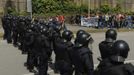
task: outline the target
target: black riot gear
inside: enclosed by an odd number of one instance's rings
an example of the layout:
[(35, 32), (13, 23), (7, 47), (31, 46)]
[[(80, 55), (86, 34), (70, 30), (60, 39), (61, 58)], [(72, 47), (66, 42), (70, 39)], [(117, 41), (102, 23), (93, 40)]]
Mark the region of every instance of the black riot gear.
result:
[(32, 30), (37, 33), (41, 32), (40, 31), (40, 29), (39, 24), (33, 24)]
[(92, 51), (91, 50), (88, 46), (89, 43), (91, 39), (91, 35), (85, 32), (85, 33), (80, 34), (77, 38), (77, 41), (76, 39), (72, 52), (71, 56), (72, 54), (72, 61), (74, 65), (75, 69), (75, 75), (93, 75), (93, 66), (94, 68), (93, 64)]
[(83, 30), (78, 30), (76, 34), (76, 38), (74, 42), (75, 44), (78, 39), (78, 36), (86, 32)]
[(68, 30), (64, 31), (62, 34), (62, 38), (66, 40), (66, 41), (70, 41), (72, 39), (73, 35), (72, 31)]
[(31, 24), (32, 18), (29, 16), (27, 16), (25, 22), (26, 20), (26, 27), (29, 28)]
[(40, 19), (39, 22), (41, 25), (46, 25), (46, 22), (42, 19)]
[(77, 37), (81, 34), (86, 32), (83, 30), (78, 30), (76, 34), (76, 38)]
[(109, 75), (107, 74), (112, 75), (133, 75), (134, 73), (134, 67), (130, 62), (129, 64), (127, 63), (125, 64), (124, 62), (128, 55), (129, 50), (129, 46), (126, 42), (122, 40), (119, 40), (115, 42), (115, 44), (114, 42), (112, 47), (113, 55), (112, 56), (108, 58), (104, 61), (102, 61), (102, 65), (103, 64), (101, 68), (98, 69), (98, 74), (96, 71), (97, 74), (94, 75)]
[(111, 41), (116, 40), (117, 36), (117, 32), (113, 29), (109, 29), (109, 31), (108, 29), (105, 35), (106, 39), (106, 41), (110, 42)]
[(61, 25), (55, 25), (54, 28), (55, 31), (58, 32), (61, 30)]
[(4, 28), (5, 26), (6, 38), (8, 43), (12, 43), (12, 35), (11, 37), (12, 31), (12, 23), (11, 19), (12, 21), (12, 16), (9, 14), (8, 13), (4, 19), (5, 23)]
[(15, 47), (18, 46), (18, 36), (19, 38), (18, 32), (18, 28), (17, 23), (18, 25), (17, 21), (18, 23), (18, 17), (14, 16), (13, 15), (12, 26), (12, 32), (13, 44)]
[(114, 61), (120, 62), (124, 62), (125, 58), (127, 58), (129, 50), (130, 50), (128, 45), (125, 41), (121, 40), (119, 40), (114, 43), (112, 48), (113, 52), (113, 56), (111, 56), (111, 59)]
[[(100, 51), (101, 59), (100, 58), (98, 58), (100, 62), (96, 70), (95, 70), (95, 73), (98, 73), (98, 74), (95, 74), (98, 75), (99, 73), (101, 73), (102, 68), (108, 67), (108, 66), (111, 66), (111, 63), (109, 59), (112, 55), (113, 54), (112, 47), (114, 42), (115, 42), (117, 35), (116, 31), (112, 29), (110, 29), (105, 33), (105, 37), (106, 39), (105, 40), (99, 43), (99, 51)], [(100, 74), (101, 75), (101, 74)], [(103, 74), (102, 75), (103, 75)]]
[(48, 33), (48, 28), (45, 26), (43, 26), (42, 30), (41, 28), (41, 33), (45, 35), (49, 34)]
[(26, 19), (27, 20), (30, 22), (32, 21), (32, 18), (29, 16), (27, 16)]
[(109, 29), (105, 34), (105, 40), (100, 43), (99, 44), (99, 48), (101, 56), (101, 58), (102, 60), (111, 56), (113, 52), (111, 48), (117, 37), (117, 32), (113, 29)]
[(87, 46), (91, 38), (91, 35), (87, 33), (84, 33), (82, 34), (77, 37), (76, 44), (78, 47), (83, 46)]
[(19, 22), (25, 22), (25, 17), (19, 17)]

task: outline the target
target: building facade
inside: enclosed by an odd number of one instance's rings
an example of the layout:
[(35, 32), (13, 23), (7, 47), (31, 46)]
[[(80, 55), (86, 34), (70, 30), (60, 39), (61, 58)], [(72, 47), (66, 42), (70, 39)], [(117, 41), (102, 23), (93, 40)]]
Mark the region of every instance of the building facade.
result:
[(4, 13), (7, 8), (7, 7), (11, 7), (15, 9), (16, 9), (17, 12), (26, 11), (26, 4), (27, 0), (0, 0), (0, 13)]
[[(106, 4), (110, 6), (111, 7), (116, 7), (116, 6), (119, 2), (120, 6), (121, 4), (122, 10), (127, 12), (128, 11), (133, 11), (134, 13), (134, 0), (73, 0), (77, 5), (86, 4), (90, 7), (89, 8), (93, 9), (98, 8), (102, 5), (105, 5)], [(4, 13), (8, 6), (10, 7), (11, 6), (16, 9), (17, 12), (26, 11), (27, 7), (26, 9), (27, 0), (0, 0), (0, 14), (3, 13)]]

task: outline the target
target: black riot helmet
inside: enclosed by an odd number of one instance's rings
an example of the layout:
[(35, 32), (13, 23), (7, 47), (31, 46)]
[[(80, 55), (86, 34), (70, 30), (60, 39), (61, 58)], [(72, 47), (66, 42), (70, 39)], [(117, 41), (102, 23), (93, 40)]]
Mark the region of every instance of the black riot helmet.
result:
[(48, 33), (48, 28), (45, 26), (43, 26), (42, 30), (41, 28), (41, 33), (45, 35), (49, 34)]
[(33, 24), (31, 28), (33, 32), (40, 33), (40, 29), (39, 24)]
[(61, 25), (56, 25), (55, 24), (54, 29), (56, 32), (60, 32), (61, 28)]
[(75, 42), (76, 47), (87, 46), (88, 45), (91, 38), (92, 38), (90, 34), (86, 33), (83, 33), (78, 36), (76, 41)]
[(12, 20), (14, 21), (18, 19), (17, 18), (16, 16), (12, 16)]
[(106, 40), (107, 42), (111, 42), (115, 40), (116, 40), (117, 36), (117, 32), (113, 29), (109, 29), (109, 31), (108, 29), (105, 35)]
[(45, 21), (42, 19), (40, 19), (39, 22), (40, 24), (45, 25), (46, 25)]
[(7, 17), (8, 20), (11, 20), (13, 18), (11, 14), (8, 14)]
[(22, 27), (25, 26), (26, 22), (25, 23), (25, 18), (21, 16), (20, 18), (19, 16), (19, 22), (21, 26), (22, 24)]
[(65, 30), (62, 34), (62, 38), (66, 41), (71, 41), (71, 40), (73, 36), (73, 32), (69, 30)]
[(120, 40), (116, 41), (113, 45), (112, 49), (113, 51), (113, 55), (111, 57), (112, 60), (116, 62), (124, 62), (128, 55), (129, 50), (130, 50), (129, 46), (126, 42), (122, 40)]
[(20, 16), (19, 18), (19, 22), (25, 22), (25, 17)]
[(83, 30), (78, 30), (76, 34), (76, 38), (77, 37), (81, 34), (86, 32)]
[(32, 21), (32, 18), (30, 16), (26, 16), (26, 20), (30, 22)]

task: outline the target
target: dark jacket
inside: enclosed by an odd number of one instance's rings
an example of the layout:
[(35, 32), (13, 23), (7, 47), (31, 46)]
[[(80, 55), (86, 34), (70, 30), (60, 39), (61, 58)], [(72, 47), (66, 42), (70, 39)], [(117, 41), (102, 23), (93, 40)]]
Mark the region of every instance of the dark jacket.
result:
[(93, 75), (93, 70), (94, 68), (93, 63), (93, 59), (91, 50), (87, 47), (83, 47), (77, 48), (79, 47), (74, 47), (72, 53), (73, 51), (73, 62), (75, 67), (76, 75), (82, 75), (80, 74), (84, 75), (82, 74), (89, 75)]

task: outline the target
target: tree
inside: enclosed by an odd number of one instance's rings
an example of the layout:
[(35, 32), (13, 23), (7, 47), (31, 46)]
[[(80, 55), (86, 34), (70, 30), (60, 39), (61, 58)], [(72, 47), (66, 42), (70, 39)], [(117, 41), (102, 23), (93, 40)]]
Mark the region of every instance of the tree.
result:
[(100, 12), (105, 13), (105, 14), (109, 12), (111, 8), (107, 5), (104, 5), (100, 6)]
[(116, 13), (122, 12), (121, 11), (122, 9), (120, 4), (117, 4), (115, 8), (113, 8), (113, 12)]
[[(44, 13), (42, 14), (51, 13), (55, 13), (53, 14), (58, 13), (64, 13), (62, 12), (67, 13), (72, 13), (73, 11), (73, 13), (79, 10), (81, 8), (77, 6), (72, 2), (74, 1), (71, 0), (32, 0), (32, 4), (33, 8), (32, 6), (33, 10), (33, 13), (38, 14)], [(85, 12), (85, 9), (84, 10)]]
[[(121, 7), (121, 5), (126, 1), (124, 0), (117, 0), (117, 6), (116, 4), (117, 9), (119, 7)], [(126, 9), (126, 4), (125, 6), (125, 11)], [(121, 9), (120, 10), (121, 12)]]

